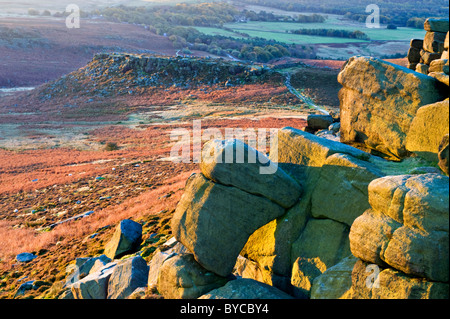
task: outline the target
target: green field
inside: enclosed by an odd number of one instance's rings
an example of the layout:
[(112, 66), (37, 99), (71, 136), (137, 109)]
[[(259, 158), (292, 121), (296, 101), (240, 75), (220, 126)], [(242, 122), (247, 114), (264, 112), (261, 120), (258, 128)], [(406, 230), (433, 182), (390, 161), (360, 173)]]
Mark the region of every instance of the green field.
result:
[[(344, 43), (367, 42), (362, 40), (343, 38), (325, 37), (321, 37), (305, 35), (287, 34), (289, 33), (274, 31), (262, 31), (236, 28), (232, 28), (234, 31), (248, 34), (251, 37), (259, 37), (267, 39), (272, 39), (281, 42), (289, 44), (308, 44), (335, 43)], [(243, 38), (243, 36), (237, 33), (234, 33), (223, 29), (210, 27), (194, 27), (199, 31), (208, 35), (218, 35), (231, 37), (236, 38)], [(227, 27), (233, 26), (230, 23)]]
[[(303, 35), (299, 35), (286, 33), (286, 31), (300, 29), (336, 29), (353, 31), (359, 30), (367, 34), (370, 39), (376, 41), (408, 41), (413, 38), (424, 38), (425, 34), (424, 30), (409, 28), (399, 28), (395, 30), (389, 30), (384, 27), (379, 29), (371, 28), (367, 28), (364, 24), (352, 22), (347, 23), (334, 17), (329, 19), (324, 23), (302, 23), (280, 22), (259, 22), (259, 21), (243, 23), (235, 23), (225, 24), (226, 27), (236, 32), (245, 33), (253, 37), (261, 37), (267, 39), (271, 39), (290, 44), (305, 44), (346, 43), (369, 42), (365, 40), (333, 37), (326, 37)], [(218, 28), (211, 28), (197, 27), (197, 30), (209, 35), (220, 35), (238, 38), (243, 38), (238, 34)]]

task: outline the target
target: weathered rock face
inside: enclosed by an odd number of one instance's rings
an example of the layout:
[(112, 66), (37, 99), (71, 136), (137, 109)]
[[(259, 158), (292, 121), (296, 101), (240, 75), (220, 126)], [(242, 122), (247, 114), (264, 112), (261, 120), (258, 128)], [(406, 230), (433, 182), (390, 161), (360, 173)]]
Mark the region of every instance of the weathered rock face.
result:
[(291, 251), (291, 260), (296, 259), (293, 263), (293, 268), (291, 282), (294, 288), (294, 296), (301, 298), (308, 298), (312, 285), (313, 280), (324, 272), (329, 268), (340, 262), (342, 259), (351, 255), (348, 238), (349, 228), (345, 225), (329, 219), (310, 219), (300, 237), (293, 243)]
[[(279, 166), (302, 184), (304, 192), (300, 201), (285, 214), (254, 232), (240, 254), (257, 264), (253, 269), (254, 274), (264, 282), (289, 292), (293, 289), (298, 297), (308, 297), (313, 280), (327, 269), (337, 263), (343, 258), (350, 255), (348, 236), (349, 228), (355, 218), (362, 214), (368, 206), (367, 186), (372, 180), (384, 175), (375, 166), (367, 161), (371, 158), (369, 154), (344, 144), (327, 140), (292, 128), (284, 128), (278, 132), (278, 138), (274, 141), (277, 149), (273, 150), (279, 158)], [(269, 158), (276, 158), (272, 152)]]
[(444, 49), (444, 42), (446, 35), (446, 33), (440, 32), (435, 32), (429, 31), (431, 32), (427, 32), (424, 39), (423, 48), (425, 50), (432, 53), (437, 53), (442, 54), (442, 53)]
[(450, 159), (449, 150), (449, 134), (446, 134), (441, 141), (439, 147), (438, 156), (439, 162), (439, 166), (444, 173), (448, 176), (449, 174), (449, 163)]
[(226, 276), (232, 272), (234, 265), (239, 254), (251, 234), (257, 229), (286, 212), (282, 207), (263, 197), (250, 194), (234, 187), (225, 186), (208, 180), (200, 173), (190, 177), (185, 188), (185, 192), (178, 205), (172, 220), (172, 228), (174, 236), (194, 255), (196, 260), (205, 268), (222, 276)]
[(108, 294), (108, 282), (112, 274), (117, 263), (112, 261), (100, 269), (96, 272), (89, 275), (71, 285), (71, 289), (74, 299), (106, 299)]
[[(361, 213), (370, 207), (368, 201), (368, 192), (367, 188), (370, 182), (384, 175), (376, 166), (368, 162), (356, 159), (349, 155), (343, 154), (334, 154), (328, 157), (320, 171), (320, 175), (312, 195), (311, 204), (311, 208), (312, 216), (316, 218), (329, 218), (346, 224), (351, 226), (355, 218), (361, 215)], [(326, 205), (327, 201), (330, 205)]]
[(82, 277), (84, 277), (89, 274), (95, 272), (101, 268), (112, 261), (106, 255), (102, 255), (98, 257), (78, 258), (76, 260), (73, 271), (66, 279), (65, 286), (68, 286), (79, 280)]
[(371, 57), (352, 57), (338, 75), (338, 80), (343, 86), (339, 94), (340, 102), (341, 132), (341, 141), (345, 143), (361, 142), (373, 149), (397, 158), (402, 158), (408, 155), (405, 145), (405, 138), (416, 112), (421, 106), (437, 102), (445, 98), (445, 90), (436, 80), (405, 68)]
[(412, 122), (406, 138), (406, 149), (432, 162), (437, 162), (438, 158), (439, 146), (443, 136), (449, 132), (449, 98), (444, 101), (424, 106), (420, 108)]
[(247, 276), (240, 275), (246, 278), (259, 279), (263, 282), (277, 287), (285, 291), (289, 290), (292, 265), (291, 260), (291, 249), (292, 245), (306, 225), (310, 214), (309, 208), (310, 204), (310, 190), (307, 194), (308, 201), (304, 198), (292, 208), (288, 210), (286, 214), (267, 224), (257, 230), (251, 235), (241, 253), (241, 255), (246, 257), (252, 261), (256, 262), (256, 269), (253, 270), (254, 276), (247, 274)]
[(147, 287), (149, 268), (145, 260), (139, 256), (135, 256), (118, 262), (112, 273), (108, 283), (108, 299), (124, 299), (131, 295), (137, 288), (143, 287)]
[(448, 222), (449, 198), (449, 177), (437, 174), (390, 176), (375, 180), (369, 186), (369, 201), (372, 207), (354, 221), (350, 233), (350, 245), (353, 255), (365, 261), (381, 265), (388, 265), (409, 275), (423, 277), (433, 281), (447, 282), (449, 278), (449, 226)]
[(159, 293), (163, 295), (165, 299), (195, 299), (212, 290), (222, 286), (228, 281), (226, 279), (206, 270), (196, 262), (192, 254), (182, 254), (180, 255), (176, 255), (166, 260), (161, 267), (158, 276), (157, 286)]
[(355, 265), (358, 260), (355, 256), (349, 256), (334, 266), (328, 269), (314, 280), (311, 292), (311, 299), (352, 299), (352, 273)]
[(120, 222), (112, 238), (105, 247), (105, 255), (112, 259), (119, 258), (127, 254), (134, 252), (138, 247), (142, 240), (142, 226), (138, 223), (127, 219)]
[(276, 288), (260, 282), (250, 279), (237, 279), (229, 282), (224, 286), (220, 288), (210, 291), (209, 293), (202, 296), (198, 299), (292, 299), (291, 296)]
[(233, 139), (231, 140), (211, 140), (204, 145), (202, 153), (202, 159), (200, 166), (203, 175), (207, 178), (222, 185), (233, 186), (251, 194), (259, 195), (263, 196), (285, 208), (291, 207), (300, 199), (301, 189), (300, 185), (291, 177), (282, 170), (278, 168), (277, 164), (270, 161), (266, 156), (239, 140)]
[[(348, 293), (351, 299), (449, 299), (449, 287), (448, 283), (435, 282), (409, 276), (395, 269), (381, 267), (358, 260), (353, 268), (351, 276), (352, 280), (352, 286)], [(340, 273), (347, 278), (349, 274)], [(345, 280), (341, 276), (340, 280)]]
[(444, 73), (445, 72), (431, 72), (427, 74), (429, 75), (428, 76), (435, 78), (438, 81), (447, 87), (450, 85), (449, 82), (449, 75)]
[(444, 72), (445, 74), (449, 74), (449, 60), (447, 59), (438, 59), (431, 62), (429, 68), (429, 72)]
[(347, 154), (359, 159), (367, 159), (371, 156), (369, 154), (356, 148), (337, 142), (318, 137), (312, 134), (288, 127), (286, 127), (279, 131), (277, 137), (274, 142), (269, 158), (273, 161), (281, 163), (290, 163), (298, 165), (304, 165), (314, 167), (319, 167), (323, 166), (326, 160), (330, 155), (338, 153)]
[(154, 288), (157, 286), (157, 282), (160, 268), (165, 261), (170, 258), (176, 255), (181, 254), (179, 255), (188, 253), (187, 249), (180, 243), (176, 241), (174, 237), (173, 238), (164, 244), (163, 243), (162, 249), (158, 248), (155, 252), (149, 264), (148, 285), (149, 288)]

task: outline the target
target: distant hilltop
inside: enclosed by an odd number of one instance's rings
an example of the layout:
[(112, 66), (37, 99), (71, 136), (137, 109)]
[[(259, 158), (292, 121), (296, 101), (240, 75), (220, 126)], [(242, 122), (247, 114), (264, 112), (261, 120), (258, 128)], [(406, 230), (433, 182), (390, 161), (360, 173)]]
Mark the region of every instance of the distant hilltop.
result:
[(140, 55), (117, 53), (101, 53), (95, 55), (92, 61), (86, 66), (45, 86), (41, 93), (44, 99), (49, 99), (55, 96), (78, 94), (85, 94), (101, 96), (120, 95), (137, 93), (148, 87), (174, 87), (185, 88), (206, 85), (230, 86), (258, 82), (262, 75), (270, 73), (270, 68), (260, 65), (206, 58), (180, 57), (172, 57), (144, 54)]

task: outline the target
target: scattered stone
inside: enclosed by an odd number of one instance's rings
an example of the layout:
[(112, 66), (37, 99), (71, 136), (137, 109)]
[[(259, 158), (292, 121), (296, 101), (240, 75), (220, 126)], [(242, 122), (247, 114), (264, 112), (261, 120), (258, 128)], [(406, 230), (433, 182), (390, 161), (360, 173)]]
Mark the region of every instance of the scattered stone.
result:
[(37, 258), (37, 256), (31, 253), (30, 253), (24, 252), (26, 253), (21, 253), (16, 256), (16, 259), (18, 262), (27, 263)]
[(411, 47), (421, 50), (423, 47), (423, 39), (411, 39), (410, 43), (410, 47)]
[(65, 287), (69, 286), (92, 272), (93, 268), (97, 271), (99, 269), (110, 262), (112, 260), (105, 255), (102, 255), (98, 257), (77, 258), (75, 264), (73, 268), (73, 272), (66, 278), (66, 282), (64, 286)]
[(438, 60), (433, 60), (430, 64), (429, 68), (429, 72), (443, 72), (447, 74), (448, 74), (449, 70), (449, 60), (447, 59), (436, 59)]
[[(447, 49), (443, 51), (441, 57), (441, 59), (450, 59), (449, 54), (449, 53), (448, 49)], [(446, 74), (448, 74), (447, 72)]]
[(352, 280), (351, 295), (350, 299), (442, 299), (449, 299), (449, 287), (448, 283), (435, 282), (419, 278), (412, 277), (394, 269), (381, 267), (358, 260), (355, 264), (351, 276)]
[(408, 49), (407, 57), (409, 62), (412, 63), (416, 64), (420, 62), (420, 52), (421, 48), (410, 47), (409, 51)]
[(292, 244), (291, 253), (291, 260), (292, 264), (296, 264), (296, 269), (293, 270), (291, 283), (295, 285), (295, 296), (308, 299), (313, 280), (324, 272), (329, 268), (340, 262), (342, 259), (351, 255), (348, 238), (349, 228), (344, 224), (328, 219), (317, 219), (311, 218), (307, 223), (305, 228), (297, 240)]
[(422, 74), (428, 74), (429, 69), (429, 65), (427, 65), (422, 63), (418, 63), (416, 66), (416, 67), (415, 71)]
[(169, 248), (163, 251), (159, 247), (155, 252), (149, 264), (148, 287), (150, 289), (156, 287), (158, 278), (159, 271), (162, 265), (167, 259), (172, 257), (176, 255), (179, 255), (188, 253), (187, 249), (173, 237), (172, 239), (173, 243), (166, 242), (163, 248)]
[[(308, 190), (307, 197), (298, 202), (295, 206), (288, 210), (286, 214), (267, 224), (255, 231), (250, 237), (240, 254), (246, 258), (257, 263), (258, 269), (247, 264), (252, 271), (246, 271), (247, 278), (255, 279), (274, 286), (288, 292), (287, 286), (290, 286), (290, 280), (292, 268), (291, 253), (291, 249), (292, 245), (306, 226), (310, 213), (309, 209), (310, 203), (310, 190)], [(249, 277), (253, 273), (254, 277)]]
[(127, 254), (135, 252), (138, 247), (142, 241), (142, 226), (138, 223), (128, 219), (126, 219), (121, 221), (119, 225), (118, 225), (114, 234), (110, 241), (109, 241), (105, 247), (105, 255), (112, 259), (119, 258)]
[(181, 255), (176, 255), (166, 260), (161, 267), (158, 275), (157, 288), (159, 293), (166, 299), (195, 299), (212, 290), (222, 286), (227, 282), (226, 278), (217, 275), (205, 269), (195, 261), (193, 254), (183, 254)]
[(407, 67), (407, 68), (412, 70), (416, 70), (417, 66), (419, 63), (412, 63), (408, 62)]
[(432, 61), (437, 59), (441, 59), (441, 57), (442, 53), (436, 52), (438, 53), (429, 52), (422, 49), (420, 53), (421, 55), (421, 62), (422, 60), (424, 64), (429, 65), (430, 65)]
[(340, 142), (340, 136), (335, 134), (331, 131), (327, 130), (320, 130), (315, 133), (316, 136), (327, 139), (332, 141), (339, 142)]
[(438, 81), (444, 84), (448, 87), (450, 85), (449, 76), (443, 72), (430, 72), (432, 73), (428, 73), (428, 76), (435, 78)]
[(332, 124), (328, 127), (328, 130), (333, 132), (335, 134), (339, 132), (340, 130), (340, 122), (336, 122)]
[(138, 287), (140, 288), (136, 288), (127, 298), (128, 299), (143, 299), (145, 297), (147, 288), (143, 287)]
[(250, 279), (237, 279), (229, 282), (222, 287), (211, 291), (209, 293), (202, 296), (198, 299), (293, 299), (291, 296), (276, 288), (260, 282)]
[(308, 127), (314, 130), (318, 130), (327, 129), (333, 122), (333, 117), (330, 115), (314, 114), (308, 115), (307, 122)]
[(32, 290), (35, 289), (34, 283), (35, 281), (33, 280), (31, 280), (21, 284), (16, 292), (14, 296), (14, 298), (24, 295), (28, 290)]

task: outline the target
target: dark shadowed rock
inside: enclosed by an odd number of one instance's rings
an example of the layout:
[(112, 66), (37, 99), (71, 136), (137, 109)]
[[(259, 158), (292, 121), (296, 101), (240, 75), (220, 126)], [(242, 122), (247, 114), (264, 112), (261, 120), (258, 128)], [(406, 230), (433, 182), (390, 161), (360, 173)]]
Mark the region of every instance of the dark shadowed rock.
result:
[(224, 286), (220, 288), (214, 290), (205, 295), (202, 296), (198, 299), (293, 299), (293, 297), (276, 288), (266, 284), (250, 279), (237, 279), (229, 282)]
[(449, 31), (449, 19), (447, 18), (427, 18), (424, 24), (424, 28), (426, 31), (433, 32), (444, 32), (444, 33)]
[(16, 256), (16, 260), (19, 262), (26, 263), (31, 261), (38, 257), (37, 256), (31, 253), (24, 252), (26, 253), (21, 253)]
[(110, 241), (107, 244), (105, 248), (105, 255), (112, 259), (119, 258), (125, 255), (133, 252), (137, 249), (140, 244), (142, 240), (142, 226), (138, 223), (128, 219), (125, 219), (118, 225), (114, 234)]
[(318, 130), (327, 129), (333, 122), (333, 117), (330, 115), (314, 114), (308, 115), (307, 122), (308, 127), (314, 130)]
[(442, 171), (447, 175), (449, 175), (449, 134), (446, 134), (441, 141), (439, 147), (438, 156), (439, 162), (438, 164)]

